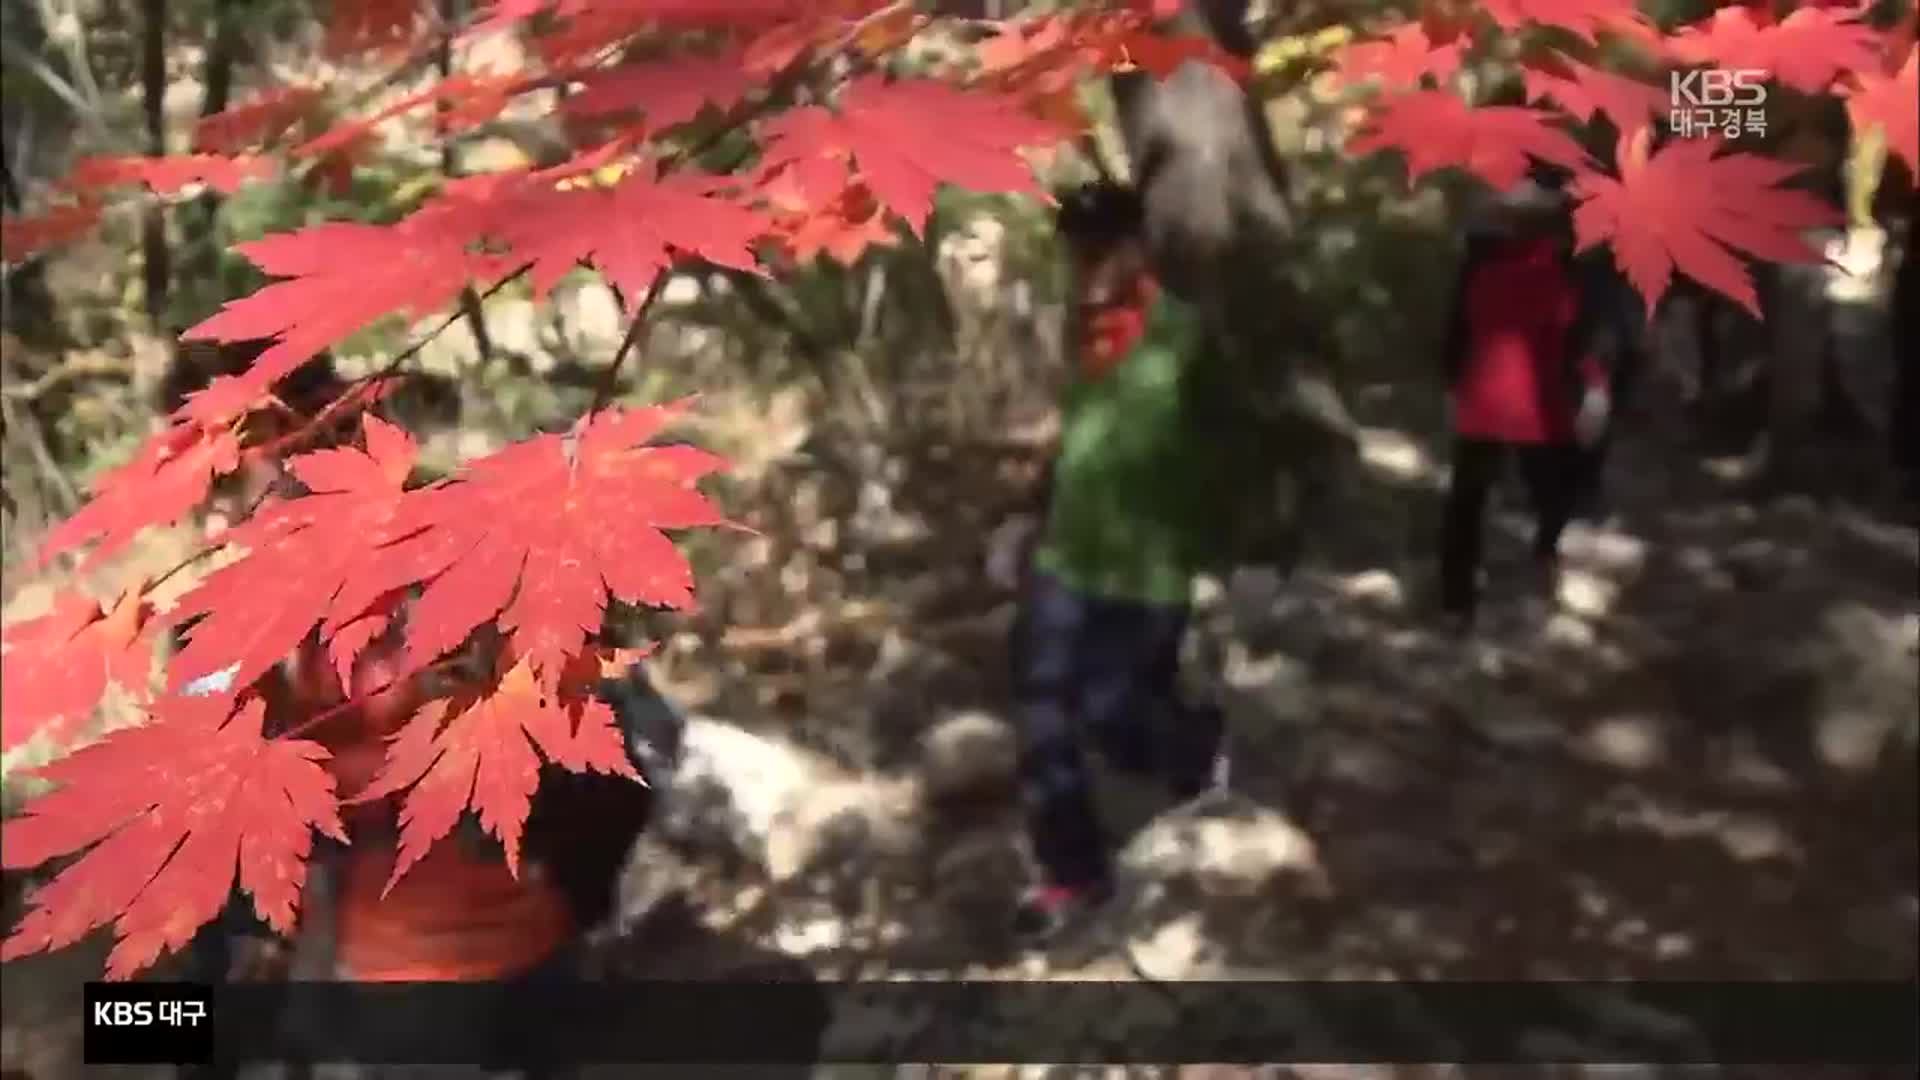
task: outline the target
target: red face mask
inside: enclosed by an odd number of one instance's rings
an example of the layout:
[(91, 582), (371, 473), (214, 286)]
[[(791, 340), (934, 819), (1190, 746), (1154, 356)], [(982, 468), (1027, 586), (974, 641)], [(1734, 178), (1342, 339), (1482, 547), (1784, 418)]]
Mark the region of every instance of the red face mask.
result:
[(1158, 288), (1146, 273), (1138, 273), (1106, 303), (1087, 307), (1085, 315), (1085, 338), (1080, 360), (1082, 373), (1088, 380), (1105, 377), (1134, 347), (1145, 332), (1148, 309)]

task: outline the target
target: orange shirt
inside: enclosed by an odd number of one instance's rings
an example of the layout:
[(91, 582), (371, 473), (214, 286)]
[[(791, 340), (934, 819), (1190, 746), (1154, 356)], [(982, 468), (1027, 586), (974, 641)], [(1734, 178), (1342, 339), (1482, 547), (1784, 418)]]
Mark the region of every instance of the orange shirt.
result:
[[(397, 853), (394, 825), (399, 801), (393, 798), (373, 805), (350, 807), (346, 823), (352, 843), (345, 852), (336, 894), (335, 941), (341, 977), (362, 981), (481, 981), (521, 974), (546, 960), (575, 935), (576, 927), (564, 897), (523, 860), (520, 879), (515, 879), (498, 853), (475, 853), (453, 836), (443, 837), (381, 897)], [(343, 798), (365, 788), (384, 761), (387, 737), (409, 718), (411, 703), (378, 695), (354, 714), (328, 721), (321, 729), (335, 756), (328, 763)]]
[(337, 897), (337, 951), (342, 977), (363, 981), (473, 981), (503, 978), (528, 971), (549, 958), (573, 936), (576, 927), (561, 895), (541, 881), (512, 878), (503, 859), (472, 855), (453, 838), (445, 838), (404, 874), (387, 896), (380, 897), (396, 853), (391, 845), (351, 847)]

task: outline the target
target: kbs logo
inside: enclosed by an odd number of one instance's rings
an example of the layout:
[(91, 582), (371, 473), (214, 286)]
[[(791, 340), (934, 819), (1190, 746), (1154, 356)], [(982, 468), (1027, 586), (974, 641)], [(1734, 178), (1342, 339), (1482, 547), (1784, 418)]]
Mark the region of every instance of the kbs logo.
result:
[(1766, 89), (1767, 73), (1761, 70), (1705, 69), (1670, 73), (1670, 106), (1675, 109), (1738, 107), (1747, 108), (1763, 106), (1767, 99)]
[(93, 1003), (92, 1022), (98, 1026), (146, 1026), (155, 1023), (155, 1002), (101, 1001)]
[(1676, 136), (1685, 138), (1721, 135), (1730, 140), (1737, 139), (1743, 134), (1764, 137), (1766, 133), (1767, 72), (1755, 69), (1705, 69), (1670, 73), (1669, 127)]

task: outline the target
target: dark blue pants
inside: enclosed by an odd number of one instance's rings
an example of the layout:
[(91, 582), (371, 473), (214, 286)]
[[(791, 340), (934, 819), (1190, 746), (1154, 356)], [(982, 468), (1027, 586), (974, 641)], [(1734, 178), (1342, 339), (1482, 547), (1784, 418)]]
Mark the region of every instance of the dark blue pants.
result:
[(1181, 701), (1177, 684), (1180, 644), (1190, 614), (1186, 606), (1161, 606), (1082, 594), (1037, 569), (1028, 576), (1011, 648), (1015, 712), (1022, 742), (1021, 769), (1029, 833), (1036, 858), (1051, 884), (1075, 885), (1098, 879), (1107, 873), (1108, 849), (1095, 809), (1080, 736), (1088, 735), (1110, 764), (1125, 771), (1158, 774), (1180, 796), (1196, 793), (1207, 778), (1223, 736), (1223, 716), (1217, 708), (1193, 706)]

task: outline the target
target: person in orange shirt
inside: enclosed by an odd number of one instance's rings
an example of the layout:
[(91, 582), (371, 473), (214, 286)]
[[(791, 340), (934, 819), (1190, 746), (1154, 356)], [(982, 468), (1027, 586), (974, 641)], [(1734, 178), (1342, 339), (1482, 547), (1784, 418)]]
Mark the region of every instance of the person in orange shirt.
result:
[[(656, 692), (637, 663), (621, 679), (603, 681), (598, 695), (615, 708), (635, 767), (653, 788), (626, 778), (545, 767), (527, 825), (519, 878), (509, 872), (500, 845), (482, 831), (471, 813), (381, 896), (397, 853), (399, 796), (351, 808), (346, 824), (354, 843), (334, 865), (337, 957), (339, 977), (359, 981), (474, 981), (513, 978), (562, 959), (563, 950), (611, 913), (615, 880), (635, 837), (647, 826), (656, 790), (677, 758), (682, 719)], [(363, 789), (384, 762), (388, 738), (413, 714), (419, 695), (405, 686), (368, 695), (353, 721), (330, 722), (333, 771), (343, 794)], [(389, 661), (378, 654), (355, 672), (362, 693), (390, 680)]]
[[(678, 759), (682, 720), (635, 664), (619, 679), (603, 681), (596, 694), (614, 708), (634, 766), (649, 782), (545, 767), (526, 827), (520, 875), (509, 873), (501, 848), (468, 814), (382, 897), (398, 848), (398, 796), (344, 808), (350, 846), (319, 841), (301, 911), (304, 962), (291, 959), (289, 944), (225, 917), (196, 943), (207, 978), (287, 976), (291, 965), (312, 968), (305, 977), (357, 982), (494, 982), (575, 978), (581, 936), (611, 915), (617, 878), (635, 839), (649, 822), (654, 798)], [(419, 678), (394, 683), (397, 632), (363, 653), (352, 678), (357, 706), (318, 725), (311, 735), (333, 754), (328, 764), (344, 800), (366, 787), (384, 764), (389, 739), (422, 704)], [(273, 713), (304, 718), (341, 701), (339, 686), (320, 650), (305, 648), (284, 665)], [(283, 1019), (294, 1038), (323, 1058), (334, 1033), (394, 1018), (289, 1016)], [(511, 1027), (501, 1017), (474, 1017), (473, 1031), (497, 1033)]]

